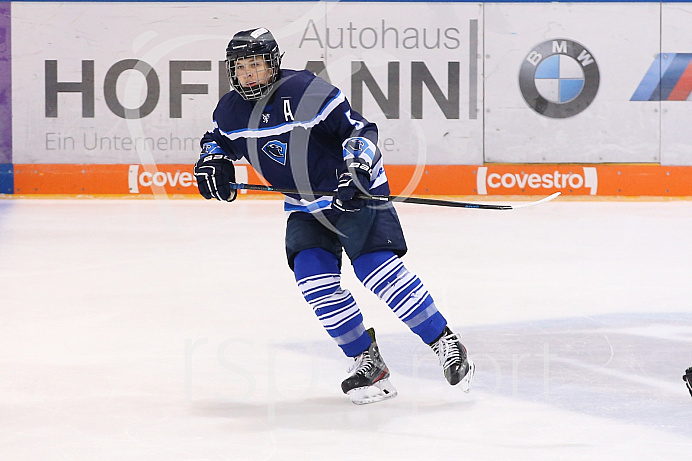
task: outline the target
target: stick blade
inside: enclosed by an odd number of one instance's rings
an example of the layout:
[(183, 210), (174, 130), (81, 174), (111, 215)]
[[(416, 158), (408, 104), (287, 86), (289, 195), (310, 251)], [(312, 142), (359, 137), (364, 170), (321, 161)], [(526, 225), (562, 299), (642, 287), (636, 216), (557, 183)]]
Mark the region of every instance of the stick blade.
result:
[(545, 203), (553, 200), (560, 195), (561, 195), (561, 192), (556, 192), (542, 199), (536, 201), (515, 205), (511, 205), (511, 209), (525, 208)]

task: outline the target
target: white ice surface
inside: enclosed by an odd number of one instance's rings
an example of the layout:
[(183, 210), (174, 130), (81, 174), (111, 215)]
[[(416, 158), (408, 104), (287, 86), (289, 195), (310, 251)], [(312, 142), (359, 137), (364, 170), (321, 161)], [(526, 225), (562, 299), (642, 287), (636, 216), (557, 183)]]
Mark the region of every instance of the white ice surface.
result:
[(411, 250), (403, 262), (425, 282), (449, 323), (460, 333), (477, 365), (476, 384), (468, 396), (447, 385), (433, 355), (375, 296), (361, 288), (347, 263), (342, 281), (359, 302), (368, 326), (374, 326), (400, 396), (374, 405), (354, 406), (338, 387), (349, 364), (323, 330), (298, 291), (284, 259), (282, 204), (276, 200), (241, 200), (232, 204), (195, 200), (16, 200), (0, 200), (0, 459), (5, 460), (461, 460), (687, 460), (692, 449), (692, 401), (680, 376), (692, 361), (692, 202), (557, 202), (515, 211), (464, 210), (399, 204), (398, 209)]

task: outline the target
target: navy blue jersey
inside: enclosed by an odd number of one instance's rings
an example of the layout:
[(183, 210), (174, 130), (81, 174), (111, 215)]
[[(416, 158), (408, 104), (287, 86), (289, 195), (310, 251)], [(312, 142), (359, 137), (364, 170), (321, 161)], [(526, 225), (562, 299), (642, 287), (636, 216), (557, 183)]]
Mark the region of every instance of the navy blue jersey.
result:
[[(341, 91), (310, 72), (282, 69), (280, 79), (275, 85), (275, 91), (269, 96), (258, 101), (247, 101), (233, 90), (221, 98), (213, 114), (214, 128), (202, 137), (201, 144), (214, 144), (221, 148), (227, 156), (234, 160), (246, 159), (273, 187), (319, 191), (336, 191), (339, 171), (343, 168), (344, 158), (342, 145), (346, 139), (353, 137), (364, 137), (377, 144), (378, 137), (377, 126), (354, 111)], [(286, 195), (285, 210), (290, 213), (297, 211), (312, 213), (331, 208), (331, 197), (301, 197), (297, 195)], [(371, 193), (389, 195), (389, 188), (384, 170), (381, 154), (378, 149), (372, 162)]]

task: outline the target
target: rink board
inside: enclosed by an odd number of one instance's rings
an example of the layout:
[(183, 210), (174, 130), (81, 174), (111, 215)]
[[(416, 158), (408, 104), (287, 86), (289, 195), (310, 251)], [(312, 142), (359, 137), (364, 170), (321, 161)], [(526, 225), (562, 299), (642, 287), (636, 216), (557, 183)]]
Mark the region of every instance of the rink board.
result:
[[(459, 165), (390, 165), (385, 169), (394, 195), (547, 195), (557, 191), (565, 195), (590, 196), (692, 196), (692, 168), (654, 165), (583, 165), (577, 164), (523, 165), (498, 164), (481, 166)], [(184, 164), (164, 165), (125, 165), (121, 164), (103, 165), (30, 164), (15, 166), (14, 182), (16, 194), (119, 195), (135, 196), (150, 195), (175, 195), (199, 197), (191, 165)], [(236, 165), (237, 182), (260, 184), (267, 184), (249, 165)], [(243, 194), (268, 194), (243, 190)]]
[(483, 162), (482, 98), (481, 73), (478, 54), (482, 49), (482, 7), (477, 3), (415, 4), (368, 4), (368, 15), (362, 15), (363, 4), (334, 2), (272, 2), (270, 8), (257, 8), (255, 3), (36, 3), (13, 3), (12, 19), (13, 133), (14, 142), (13, 161), (18, 164), (49, 163), (109, 164), (126, 163), (192, 163), (199, 152), (198, 138), (213, 127), (212, 113), (220, 97), (230, 90), (224, 60), (230, 31), (262, 24), (273, 32), (283, 53), (282, 68), (314, 70), (342, 90), (354, 109), (379, 126), (382, 150), (390, 164), (478, 164)]
[[(199, 136), (212, 127), (212, 112), (219, 97), (229, 89), (222, 58), (230, 30), (261, 24), (271, 29), (282, 47), (284, 67), (315, 71), (342, 89), (354, 108), (379, 125), (381, 148), (395, 192), (427, 194), (523, 194), (559, 191), (576, 195), (652, 195), (689, 196), (686, 167), (692, 168), (692, 146), (688, 134), (692, 97), (692, 30), (688, 26), (692, 13), (692, 3), (629, 2), (270, 2), (271, 9), (235, 2), (0, 2), (0, 107), (0, 193), (146, 194), (153, 190), (194, 195), (194, 181), (185, 174), (197, 158)], [(580, 165), (597, 174), (598, 188), (586, 187), (587, 175), (569, 172)], [(122, 170), (131, 179), (131, 165), (140, 165), (144, 180), (122, 182)], [(485, 171), (487, 184), (477, 179)]]

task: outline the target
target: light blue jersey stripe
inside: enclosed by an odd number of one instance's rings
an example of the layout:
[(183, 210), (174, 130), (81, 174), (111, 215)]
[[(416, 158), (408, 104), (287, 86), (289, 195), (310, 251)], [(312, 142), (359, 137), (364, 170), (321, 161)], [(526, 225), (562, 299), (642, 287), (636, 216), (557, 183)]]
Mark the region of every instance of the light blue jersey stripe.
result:
[(329, 198), (325, 198), (319, 199), (315, 201), (304, 204), (296, 203), (292, 203), (286, 200), (284, 204), (284, 210), (288, 213), (297, 212), (316, 213), (316, 212), (328, 209), (331, 207), (332, 199), (330, 196)]
[[(329, 101), (327, 105), (313, 119), (306, 121), (297, 121), (286, 123), (268, 128), (246, 129), (242, 129), (228, 132), (218, 129), (221, 134), (231, 140), (235, 140), (241, 138), (259, 138), (280, 135), (289, 132), (298, 127), (309, 129), (313, 127), (326, 119), (335, 108), (345, 101), (345, 97), (340, 90), (337, 95)], [(218, 125), (214, 122), (217, 127)]]

